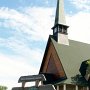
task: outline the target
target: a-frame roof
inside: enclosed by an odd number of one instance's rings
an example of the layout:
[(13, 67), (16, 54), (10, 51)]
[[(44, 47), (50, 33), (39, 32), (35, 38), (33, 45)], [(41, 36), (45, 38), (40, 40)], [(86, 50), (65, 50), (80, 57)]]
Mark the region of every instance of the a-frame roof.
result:
[(63, 83), (67, 83), (71, 84), (73, 83), (77, 83), (75, 80), (75, 82), (73, 81), (79, 77), (80, 81), (81, 80), (83, 81), (79, 83), (87, 84), (86, 80), (83, 79), (85, 78), (82, 78), (79, 71), (81, 63), (86, 60), (89, 59), (90, 59), (90, 44), (88, 44), (76, 41), (70, 40), (69, 41), (70, 45), (69, 43), (69, 47), (68, 45), (58, 44), (53, 38), (53, 36), (50, 36), (49, 39), (48, 46), (47, 44), (46, 52), (44, 56), (40, 70), (41, 70), (43, 66), (45, 61), (44, 60), (45, 56), (46, 58), (46, 54), (48, 50), (49, 42), (52, 42), (57, 53), (61, 63), (64, 69), (66, 75), (68, 79), (63, 82)]
[(71, 40), (69, 40), (69, 44), (70, 42), (69, 46), (67, 45), (58, 44), (52, 37), (51, 39), (54, 45), (59, 57), (61, 61), (67, 76), (70, 77), (74, 76), (78, 74), (79, 74), (79, 69), (82, 62), (90, 58), (90, 45), (85, 43), (75, 41)]
[(40, 69), (39, 74), (43, 74), (47, 77), (45, 78), (49, 80), (45, 80), (49, 82), (46, 83), (55, 83), (53, 82), (59, 80), (57, 79), (62, 80), (66, 78), (66, 76), (64, 70), (60, 61), (58, 55), (56, 51), (53, 43), (51, 39), (51, 35), (48, 40), (46, 48), (43, 59)]

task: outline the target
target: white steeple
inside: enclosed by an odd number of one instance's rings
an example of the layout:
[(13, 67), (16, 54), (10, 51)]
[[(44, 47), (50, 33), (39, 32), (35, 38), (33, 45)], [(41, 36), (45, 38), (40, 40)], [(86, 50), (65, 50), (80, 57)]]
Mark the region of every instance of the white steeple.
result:
[(57, 4), (56, 13), (54, 27), (52, 28), (53, 30), (53, 34), (54, 38), (58, 43), (62, 44), (69, 45), (68, 36), (67, 31), (68, 25), (67, 27), (66, 22), (64, 10), (64, 0), (57, 0)]

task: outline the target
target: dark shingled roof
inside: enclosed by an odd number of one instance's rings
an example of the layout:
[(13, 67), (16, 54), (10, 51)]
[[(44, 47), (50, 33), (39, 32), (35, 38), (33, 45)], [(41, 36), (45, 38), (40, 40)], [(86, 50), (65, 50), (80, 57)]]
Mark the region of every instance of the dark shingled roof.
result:
[(90, 44), (88, 44), (76, 41), (70, 40), (69, 41), (69, 45), (70, 46), (57, 43), (50, 35), (50, 38), (54, 46), (59, 57), (65, 71), (66, 75), (68, 79), (63, 82), (66, 83), (74, 83), (78, 82), (80, 84), (87, 84), (87, 82), (81, 75), (79, 71), (80, 67), (82, 62), (88, 59), (90, 59)]

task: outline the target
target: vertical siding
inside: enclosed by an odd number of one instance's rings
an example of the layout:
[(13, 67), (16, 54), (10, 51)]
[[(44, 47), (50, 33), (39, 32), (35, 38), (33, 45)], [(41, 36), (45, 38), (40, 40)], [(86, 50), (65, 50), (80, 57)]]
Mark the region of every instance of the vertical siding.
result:
[(43, 70), (39, 73), (47, 73), (54, 74), (57, 78), (64, 77), (65, 77), (65, 72), (64, 71), (61, 63), (56, 51), (52, 42), (50, 42), (48, 46), (49, 46), (47, 51), (47, 55), (45, 55), (44, 59), (44, 63), (42, 69)]

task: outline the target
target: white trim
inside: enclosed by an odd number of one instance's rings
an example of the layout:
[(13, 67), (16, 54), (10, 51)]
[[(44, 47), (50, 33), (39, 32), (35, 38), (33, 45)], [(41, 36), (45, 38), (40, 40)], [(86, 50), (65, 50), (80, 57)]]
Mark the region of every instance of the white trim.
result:
[(52, 85), (53, 89), (56, 90), (54, 85)]
[(89, 90), (89, 87), (87, 85), (87, 90)]
[(41, 85), (43, 85), (43, 81), (41, 81)]
[(63, 85), (63, 90), (66, 90), (66, 84)]
[(76, 85), (76, 90), (78, 90), (78, 85)]
[(57, 90), (59, 90), (59, 85), (57, 85)]

